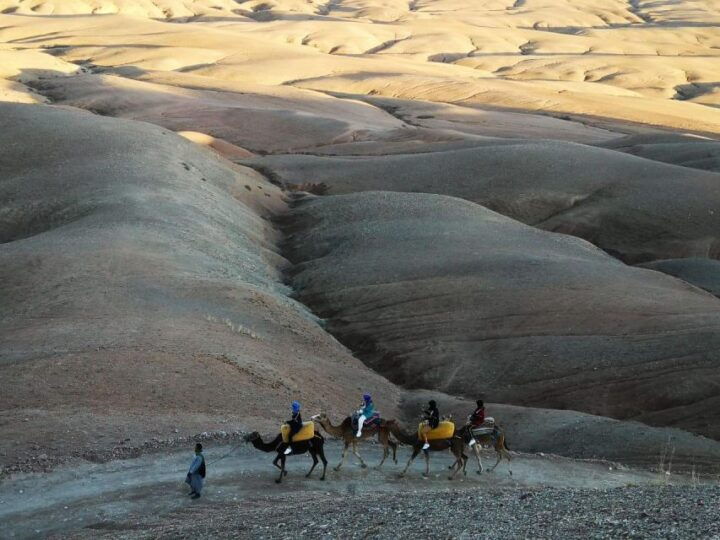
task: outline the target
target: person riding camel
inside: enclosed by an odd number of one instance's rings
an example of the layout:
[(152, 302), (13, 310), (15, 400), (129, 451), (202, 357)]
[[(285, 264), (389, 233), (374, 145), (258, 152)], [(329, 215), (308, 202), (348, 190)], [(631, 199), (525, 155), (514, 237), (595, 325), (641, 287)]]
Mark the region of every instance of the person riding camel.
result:
[(288, 439), (289, 441), (287, 449), (285, 449), (284, 454), (289, 455), (292, 451), (291, 444), (293, 436), (299, 432), (303, 426), (302, 418), (300, 412), (301, 406), (298, 401), (293, 401), (291, 406), (292, 414), (291, 419), (285, 423), (290, 427), (290, 431)]
[(483, 400), (477, 400), (476, 403), (477, 407), (470, 417), (470, 424), (474, 427), (480, 427), (485, 421), (485, 408)]
[(424, 421), (421, 430), (421, 435), (423, 436), (424, 440), (423, 450), (427, 450), (430, 446), (426, 435), (433, 429), (437, 428), (440, 422), (440, 415), (435, 400), (430, 400), (428, 404), (429, 408), (423, 411)]
[(356, 438), (360, 438), (362, 434), (362, 429), (364, 425), (365, 421), (372, 419), (375, 414), (374, 405), (371, 396), (368, 394), (363, 394), (363, 403), (358, 411), (359, 415), (357, 419), (357, 429)]

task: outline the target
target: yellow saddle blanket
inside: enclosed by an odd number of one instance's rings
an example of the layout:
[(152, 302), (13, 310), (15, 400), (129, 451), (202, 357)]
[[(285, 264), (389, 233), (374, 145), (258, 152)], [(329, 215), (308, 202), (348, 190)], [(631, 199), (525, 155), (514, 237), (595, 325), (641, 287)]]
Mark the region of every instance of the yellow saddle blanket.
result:
[[(450, 421), (441, 421), (437, 428), (430, 430), (427, 434), (427, 440), (448, 439), (454, 435), (455, 429), (455, 424)], [(424, 439), (423, 432), (423, 428), (427, 425), (426, 422), (421, 422), (418, 427), (418, 436), (420, 439)]]
[[(304, 422), (302, 427), (299, 432), (294, 435), (292, 441), (297, 442), (308, 440), (314, 438), (314, 422), (310, 421), (308, 422)], [(290, 426), (286, 424), (282, 424), (280, 429), (282, 437), (284, 443), (290, 442), (289, 441)]]

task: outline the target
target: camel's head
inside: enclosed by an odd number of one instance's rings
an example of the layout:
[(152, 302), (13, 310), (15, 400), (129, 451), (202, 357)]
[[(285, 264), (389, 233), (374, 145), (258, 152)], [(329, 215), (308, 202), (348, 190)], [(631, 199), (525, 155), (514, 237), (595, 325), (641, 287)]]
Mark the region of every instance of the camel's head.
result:
[(311, 417), (311, 420), (321, 423), (325, 422), (329, 419), (325, 413), (321, 412), (321, 413), (315, 415)]
[(260, 434), (256, 431), (246, 435), (243, 439), (247, 442), (251, 442), (260, 438)]

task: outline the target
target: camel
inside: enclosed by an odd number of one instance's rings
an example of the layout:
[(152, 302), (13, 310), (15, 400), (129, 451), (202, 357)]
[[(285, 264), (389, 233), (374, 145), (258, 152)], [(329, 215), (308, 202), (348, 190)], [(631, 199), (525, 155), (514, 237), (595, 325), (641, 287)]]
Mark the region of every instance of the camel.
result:
[[(463, 453), (466, 445), (462, 435), (456, 432), (450, 439), (437, 439), (428, 441), (430, 449), (423, 451), (426, 464), (426, 470), (423, 476), (427, 477), (429, 474), (429, 451), (442, 451), (449, 450), (454, 455), (456, 460), (450, 468), (455, 470), (449, 478), (451, 481), (461, 469), (464, 471), (468, 456)], [(387, 423), (389, 430), (401, 443), (409, 445), (413, 447), (413, 452), (400, 476), (404, 476), (412, 462), (422, 450), (424, 442), (416, 433), (410, 434), (406, 433), (395, 420), (388, 420)]]
[[(279, 478), (274, 481), (277, 483), (281, 483), (283, 476), (288, 474), (285, 468), (286, 456), (284, 452), (289, 444), (282, 441), (282, 435), (278, 434), (276, 438), (272, 441), (267, 443), (263, 441), (259, 433), (253, 432), (246, 439), (257, 449), (267, 453), (275, 451), (277, 455), (273, 462), (274, 466), (280, 469), (280, 473)], [(311, 439), (303, 441), (289, 443), (292, 450), (291, 455), (299, 455), (309, 452), (313, 460), (313, 464), (310, 470), (305, 476), (309, 478), (318, 463), (318, 455), (323, 464), (323, 472), (320, 480), (325, 480), (327, 463), (327, 460), (324, 453), (324, 439), (318, 432)]]
[(368, 467), (357, 451), (357, 442), (361, 440), (371, 438), (377, 434), (378, 440), (383, 446), (383, 457), (377, 468), (381, 468), (390, 453), (389, 447), (392, 449), (393, 462), (397, 463), (396, 453), (397, 445), (394, 441), (390, 440), (387, 422), (383, 421), (379, 426), (376, 425), (364, 427), (360, 438), (356, 438), (356, 431), (353, 427), (351, 417), (346, 417), (340, 425), (334, 426), (325, 413), (321, 413), (312, 417), (313, 420), (320, 424), (327, 433), (332, 436), (341, 439), (344, 444), (341, 460), (333, 470), (339, 471), (345, 461), (348, 448), (352, 446), (352, 452), (360, 461), (362, 469)]
[[(486, 446), (491, 446), (495, 449), (497, 456), (497, 461), (488, 472), (493, 472), (501, 461), (503, 457), (510, 463), (511, 457), (505, 438), (504, 432), (498, 426), (497, 436), (494, 438), (492, 433), (485, 434), (474, 437), (477, 443), (472, 446), (478, 462), (478, 469), (477, 474), (482, 474), (484, 469), (482, 464), (480, 455), (481, 447)], [(469, 445), (472, 436), (470, 430), (470, 426), (465, 426), (462, 430), (462, 436), (465, 443)], [(512, 475), (512, 470), (509, 470), (509, 474)]]

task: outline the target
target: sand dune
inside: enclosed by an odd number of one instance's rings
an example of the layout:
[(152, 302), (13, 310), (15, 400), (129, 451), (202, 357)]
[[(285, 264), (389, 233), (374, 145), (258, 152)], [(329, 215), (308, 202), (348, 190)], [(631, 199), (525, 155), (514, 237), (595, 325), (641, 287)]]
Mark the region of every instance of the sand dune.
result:
[(717, 437), (720, 427), (716, 419), (720, 326), (718, 298), (663, 274), (626, 266), (591, 245), (576, 238), (539, 231), (461, 199), (422, 194), (371, 192), (313, 199), (298, 205), (289, 224), (289, 258), (295, 263), (293, 283), (300, 300), (328, 319), (328, 328), (372, 367), (395, 382), (409, 388), (432, 388), (469, 397), (480, 395), (498, 402), (577, 410), (618, 418), (632, 418), (659, 425), (673, 425)]
[[(194, 90), (139, 81), (134, 81), (115, 76), (88, 75), (80, 77), (48, 79), (35, 87), (54, 102), (90, 110), (104, 115), (148, 121), (175, 131), (196, 130), (227, 141), (252, 151), (289, 151), (350, 140), (360, 132), (380, 131), (401, 127), (403, 123), (381, 110), (361, 102), (335, 99), (321, 94), (289, 88), (267, 89), (253, 85), (239, 85), (231, 92)], [(281, 139), (276, 135), (280, 132), (284, 133)]]
[(194, 0), (187, 2), (172, 0), (64, 0), (60, 2), (55, 2), (43, 0), (3, 0), (1, 5), (3, 13), (13, 13), (31, 15), (80, 15), (85, 14), (102, 15), (119, 13), (128, 16), (148, 18), (159, 18), (192, 17), (204, 15), (232, 14), (237, 2), (229, 0)]
[[(332, 2), (285, 0), (235, 2), (120, 0), (51, 3), (40, 0), (2, 0), (0, 40), (14, 49), (47, 51), (67, 62), (123, 71), (123, 76), (136, 78), (148, 72), (188, 72), (216, 81), (300, 86), (316, 90), (461, 104), (483, 105), (558, 116), (571, 115), (606, 126), (626, 123), (674, 128), (709, 134), (720, 132), (720, 113), (716, 110), (719, 35), (713, 25), (719, 13), (711, 1), (650, 3), (543, 1), (473, 3), (462, 0), (406, 3), (371, 0)], [(96, 14), (92, 17), (72, 17), (80, 13)]]

